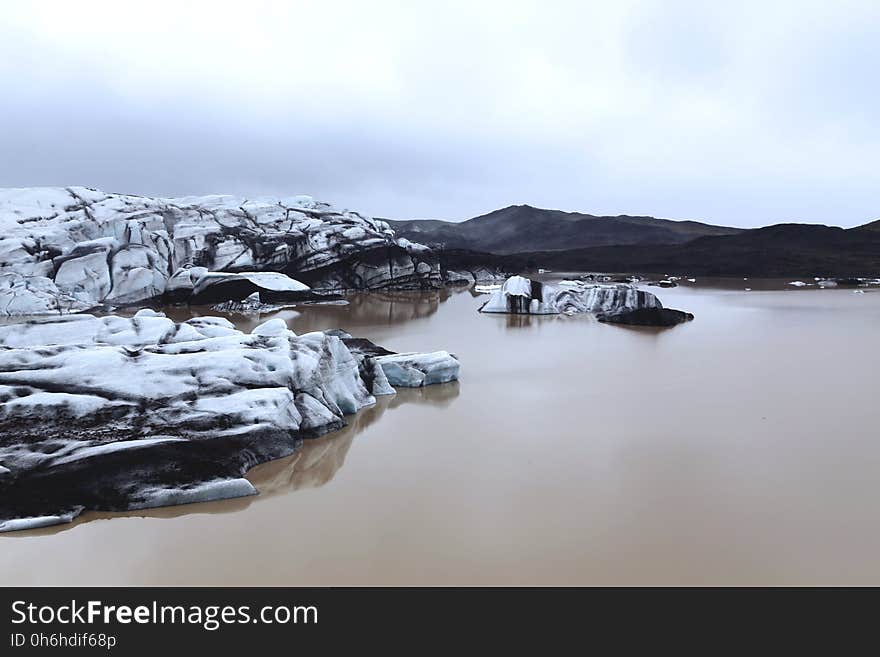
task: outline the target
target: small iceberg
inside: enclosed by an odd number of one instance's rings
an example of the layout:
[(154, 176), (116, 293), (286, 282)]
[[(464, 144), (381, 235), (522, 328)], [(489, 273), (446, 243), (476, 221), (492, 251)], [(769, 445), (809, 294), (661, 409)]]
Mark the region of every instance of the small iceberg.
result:
[(692, 319), (692, 315), (678, 311), (660, 312), (665, 310), (655, 295), (628, 284), (601, 284), (573, 281), (566, 281), (568, 285), (553, 285), (514, 275), (503, 284), (478, 311), (485, 313), (496, 313), (538, 315), (562, 314), (567, 315), (592, 314), (601, 321), (630, 325), (669, 326)]
[(520, 276), (512, 276), (506, 280), (504, 284), (493, 291), (491, 298), (480, 308), (480, 312), (487, 313), (531, 314), (555, 314), (559, 312), (554, 302), (555, 289), (551, 286)]

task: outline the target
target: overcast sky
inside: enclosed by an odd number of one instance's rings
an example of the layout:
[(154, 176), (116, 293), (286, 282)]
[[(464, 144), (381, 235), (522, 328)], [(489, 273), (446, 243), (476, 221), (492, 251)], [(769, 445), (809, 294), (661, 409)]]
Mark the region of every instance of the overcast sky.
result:
[(603, 214), (631, 213), (748, 226), (794, 220), (852, 226), (880, 217), (880, 1), (866, 0), (694, 2), (669, 0), (394, 2), (160, 2), (39, 2), (4, 0), (0, 6), (0, 186), (85, 185), (113, 191), (155, 195), (230, 193), (249, 195), (303, 193), (376, 216), (459, 220), (515, 203)]

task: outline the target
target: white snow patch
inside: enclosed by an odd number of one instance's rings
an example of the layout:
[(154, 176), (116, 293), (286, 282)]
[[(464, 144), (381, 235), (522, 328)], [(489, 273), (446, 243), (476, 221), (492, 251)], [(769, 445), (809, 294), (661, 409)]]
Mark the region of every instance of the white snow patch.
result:
[(277, 318), (273, 318), (255, 327), (251, 331), (251, 335), (268, 336), (279, 336), (291, 333), (284, 319)]
[(78, 507), (73, 511), (59, 515), (49, 515), (10, 519), (0, 522), (0, 532), (7, 532), (41, 528), (61, 524), (66, 524), (72, 522), (74, 518), (82, 512), (82, 507)]
[(247, 479), (241, 478), (233, 479), (219, 479), (188, 487), (170, 488), (158, 488), (146, 489), (142, 492), (143, 500), (131, 505), (131, 509), (136, 510), (220, 500), (249, 496), (259, 494), (256, 489)]
[(74, 451), (62, 457), (51, 460), (51, 465), (55, 466), (97, 456), (127, 450), (136, 449), (174, 442), (184, 442), (186, 439), (175, 437), (152, 437), (135, 440), (120, 441), (82, 448)]

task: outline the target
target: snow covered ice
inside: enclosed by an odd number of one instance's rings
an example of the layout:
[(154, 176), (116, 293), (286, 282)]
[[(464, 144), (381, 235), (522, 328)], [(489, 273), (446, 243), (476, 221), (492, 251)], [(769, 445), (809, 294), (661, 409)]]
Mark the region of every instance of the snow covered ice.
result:
[(512, 276), (503, 283), (500, 288), (492, 292), (490, 299), (480, 308), (481, 312), (488, 313), (540, 314), (554, 314), (558, 313), (555, 303), (555, 287), (520, 276)]
[(479, 309), (485, 313), (507, 313), (520, 314), (595, 313), (662, 306), (656, 296), (632, 285), (620, 284), (599, 284), (568, 280), (563, 280), (557, 285), (535, 281), (521, 276), (512, 276), (506, 280), (500, 288), (492, 292), (491, 298)]
[(222, 317), (200, 317), (177, 323), (155, 311), (141, 310), (134, 317), (71, 315), (0, 327), (0, 482), (0, 531), (69, 521), (83, 509), (122, 510), (246, 495), (255, 492), (241, 475), (258, 463), (293, 453), (300, 441), (344, 426), (344, 417), (374, 403), (376, 394), (394, 394), (394, 385), (419, 387), (458, 379), (459, 361), (446, 352), (397, 354), (339, 331), (313, 332), (297, 336), (280, 318), (270, 319), (246, 334)]
[(240, 300), (260, 289), (282, 294), (315, 289), (370, 289), (390, 287), (429, 288), (441, 285), (439, 263), (430, 248), (394, 236), (387, 223), (305, 197), (248, 199), (232, 196), (212, 196), (163, 199), (107, 193), (85, 187), (0, 189), (0, 315), (32, 315), (83, 311), (102, 305), (121, 306), (159, 298), (177, 301), (202, 294), (206, 288), (219, 285), (238, 296), (212, 299), (212, 303), (233, 299)]
[(654, 294), (640, 289), (633, 284), (601, 284), (572, 280), (562, 280), (557, 284), (543, 283), (520, 276), (511, 276), (499, 289), (495, 290), (479, 310), (484, 313), (496, 313), (542, 315), (565, 314), (593, 314), (601, 321), (617, 324), (655, 326), (671, 326), (694, 318), (692, 314), (665, 308)]

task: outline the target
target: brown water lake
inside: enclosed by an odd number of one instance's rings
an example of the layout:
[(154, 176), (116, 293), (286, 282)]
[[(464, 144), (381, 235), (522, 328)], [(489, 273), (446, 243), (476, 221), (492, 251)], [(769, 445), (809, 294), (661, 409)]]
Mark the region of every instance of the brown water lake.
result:
[[(461, 382), (419, 390), (404, 390), (353, 417), (346, 429), (311, 442), (293, 456), (257, 467), (248, 476), (263, 493), (252, 498), (155, 510), (134, 515), (88, 513), (72, 525), (0, 536), (0, 581), (6, 585), (96, 585), (625, 584), (880, 584), (880, 385), (880, 290), (855, 295), (851, 289), (780, 289), (770, 281), (701, 282), (672, 289), (652, 289), (667, 306), (694, 312), (695, 321), (664, 331), (604, 325), (589, 317), (487, 316), (475, 311), (485, 299), (467, 291), (354, 295), (348, 306), (305, 306), (278, 312), (296, 332), (338, 327), (398, 351), (448, 349), (462, 360)], [(268, 318), (229, 317), (245, 330)], [(191, 310), (168, 311), (178, 320)]]

